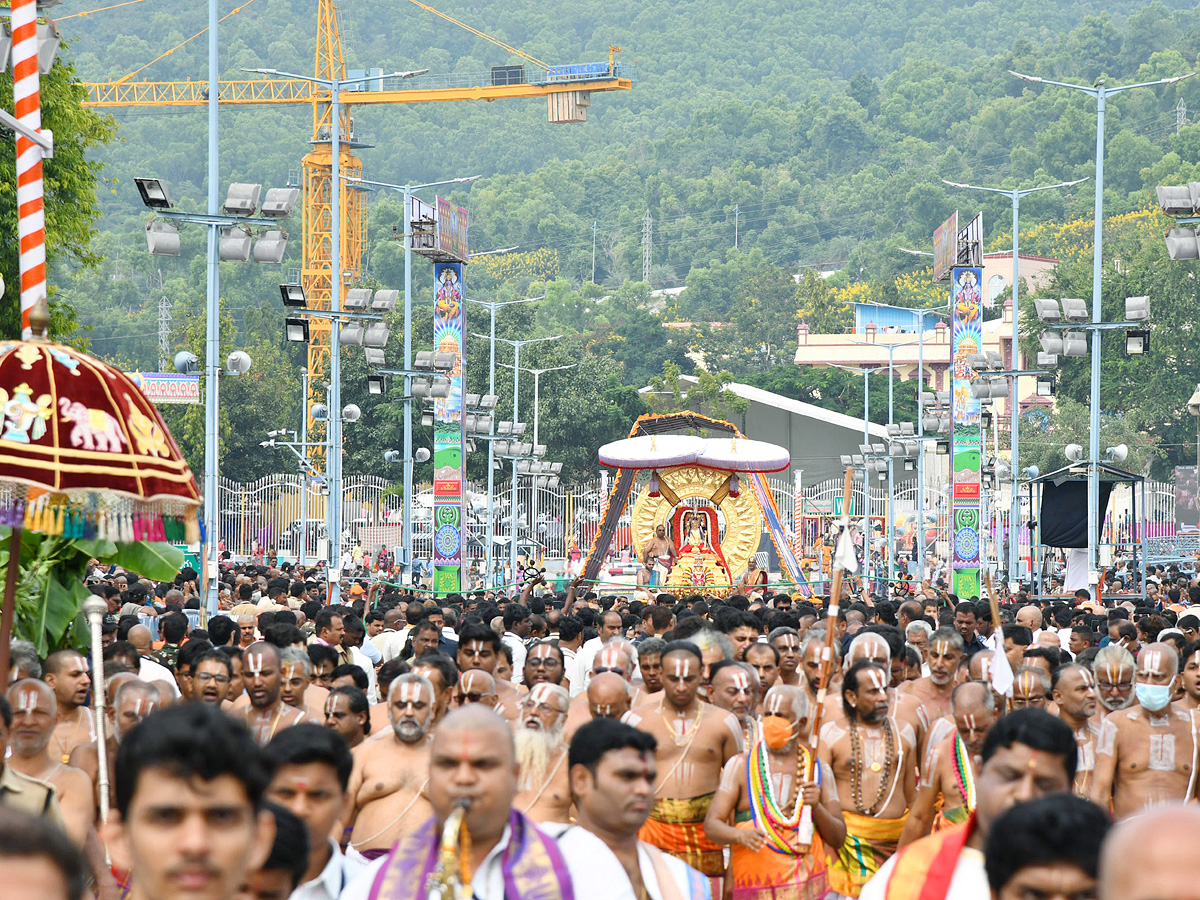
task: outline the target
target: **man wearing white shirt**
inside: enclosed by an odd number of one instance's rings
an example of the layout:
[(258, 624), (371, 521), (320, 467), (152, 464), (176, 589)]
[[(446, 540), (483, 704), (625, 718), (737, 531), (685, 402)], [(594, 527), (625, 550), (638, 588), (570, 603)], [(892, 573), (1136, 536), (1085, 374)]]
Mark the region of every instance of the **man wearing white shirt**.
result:
[(585, 690), (586, 686), (585, 682), (587, 673), (591, 670), (596, 656), (608, 640), (622, 633), (622, 620), (619, 613), (610, 610), (602, 614), (599, 626), (599, 635), (584, 643), (576, 654), (575, 672), (578, 677), (571, 680), (571, 697), (577, 696)]
[(706, 900), (711, 896), (708, 878), (682, 861), (637, 838), (653, 804), (656, 773), (656, 741), (653, 736), (614, 719), (597, 718), (581, 727), (572, 741), (569, 753), (571, 793), (577, 809), (575, 825), (553, 827), (571, 875), (576, 900)]
[(529, 637), (531, 621), (528, 608), (520, 604), (508, 604), (503, 616), (504, 632), (501, 641), (512, 650), (513, 682), (519, 684), (523, 682), (523, 673), (527, 652), (523, 642)]
[(330, 834), (346, 806), (346, 791), (353, 765), (353, 757), (344, 740), (333, 730), (319, 725), (303, 723), (280, 731), (265, 748), (265, 753), (274, 768), (274, 773), (266, 795), (268, 799), (287, 809), (303, 821), (308, 828), (310, 847), (309, 864), (301, 883), (290, 896), (290, 900), (337, 900), (346, 885), (358, 875), (361, 866), (345, 857)]

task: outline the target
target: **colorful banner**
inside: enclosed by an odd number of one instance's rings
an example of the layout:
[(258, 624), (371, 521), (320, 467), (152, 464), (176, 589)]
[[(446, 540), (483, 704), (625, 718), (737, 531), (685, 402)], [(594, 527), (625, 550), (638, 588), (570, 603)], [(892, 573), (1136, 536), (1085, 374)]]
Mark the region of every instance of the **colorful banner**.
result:
[(437, 207), (437, 249), (444, 255), (465, 263), (469, 257), (468, 240), (469, 217), (466, 210), (450, 203), (447, 199), (438, 197), (436, 201)]
[(173, 373), (134, 373), (130, 378), (142, 391), (146, 398), (157, 405), (168, 404), (197, 404), (201, 403), (200, 390), (200, 379), (198, 375), (189, 375)]
[(952, 592), (962, 599), (980, 596), (980, 509), (982, 441), (981, 436), (981, 403), (972, 394), (970, 384), (976, 373), (967, 362), (967, 356), (982, 352), (982, 300), (980, 290), (982, 272), (980, 268), (956, 267), (952, 269), (951, 294), (952, 326), (951, 338), (952, 378), (951, 388), (952, 448), (951, 464), (952, 488), (951, 506)]
[(1200, 482), (1197, 466), (1175, 467), (1175, 511), (1176, 533), (1181, 534), (1193, 534), (1200, 533)]
[(452, 593), (461, 589), (463, 523), (462, 519), (464, 423), (463, 380), (465, 361), (465, 308), (463, 288), (463, 266), (458, 263), (439, 262), (434, 265), (435, 296), (434, 351), (455, 353), (456, 363), (449, 373), (450, 391), (448, 397), (434, 400), (434, 425), (433, 590)]

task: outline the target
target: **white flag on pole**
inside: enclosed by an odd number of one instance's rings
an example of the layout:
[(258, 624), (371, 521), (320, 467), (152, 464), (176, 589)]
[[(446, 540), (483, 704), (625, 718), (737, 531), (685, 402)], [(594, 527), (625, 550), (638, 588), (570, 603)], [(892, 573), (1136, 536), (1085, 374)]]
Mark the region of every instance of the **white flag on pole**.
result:
[(1008, 659), (1007, 659), (1002, 643), (993, 655), (991, 669), (991, 683), (994, 691), (1002, 696), (1011, 696), (1014, 682), (1014, 675)]
[(850, 535), (849, 528), (843, 523), (838, 539), (833, 561), (833, 567), (854, 575), (858, 570), (858, 559), (856, 549)]

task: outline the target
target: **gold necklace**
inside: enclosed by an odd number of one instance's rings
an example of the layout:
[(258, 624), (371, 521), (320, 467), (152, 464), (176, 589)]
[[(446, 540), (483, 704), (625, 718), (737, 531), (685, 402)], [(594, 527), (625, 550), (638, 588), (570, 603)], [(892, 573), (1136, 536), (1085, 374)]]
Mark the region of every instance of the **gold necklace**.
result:
[[(78, 716), (74, 734), (71, 741), (72, 748), (78, 744), (79, 733), (82, 723), (84, 707), (77, 707)], [(69, 761), (69, 757), (70, 751), (63, 744), (56, 730), (54, 734), (55, 740), (61, 752), (61, 762), (66, 765)]]
[(678, 735), (674, 724), (666, 717), (663, 707), (664, 699), (660, 699), (658, 708), (660, 716), (667, 728), (673, 741), (677, 747), (681, 747), (692, 742), (695, 737), (696, 731), (704, 713), (704, 703), (700, 703), (697, 713), (691, 724), (691, 730), (686, 727)]

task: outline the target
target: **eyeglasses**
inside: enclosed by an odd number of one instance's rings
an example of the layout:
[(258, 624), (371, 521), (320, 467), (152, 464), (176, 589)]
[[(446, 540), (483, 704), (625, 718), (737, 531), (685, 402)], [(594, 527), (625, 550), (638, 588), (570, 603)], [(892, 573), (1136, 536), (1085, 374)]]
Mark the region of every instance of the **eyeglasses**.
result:
[(533, 704), (526, 702), (521, 707), (524, 711), (541, 715), (547, 715), (551, 714), (558, 715), (563, 715), (565, 711), (549, 705), (545, 703)]
[(210, 673), (205, 672), (203, 673), (197, 673), (192, 676), (195, 680), (202, 682), (214, 681), (218, 684), (226, 684), (230, 682), (230, 677), (226, 675)]
[(624, 677), (626, 670), (620, 667), (613, 667), (597, 666), (592, 669), (592, 674), (596, 675), (609, 672), (617, 674)]
[(527, 659), (527, 664), (536, 668), (553, 668), (557, 667), (561, 664), (557, 657), (548, 656), (540, 657), (531, 657)]
[(1098, 681), (1096, 687), (1102, 691), (1113, 691), (1128, 692), (1133, 688), (1132, 682), (1115, 684), (1110, 682)]

